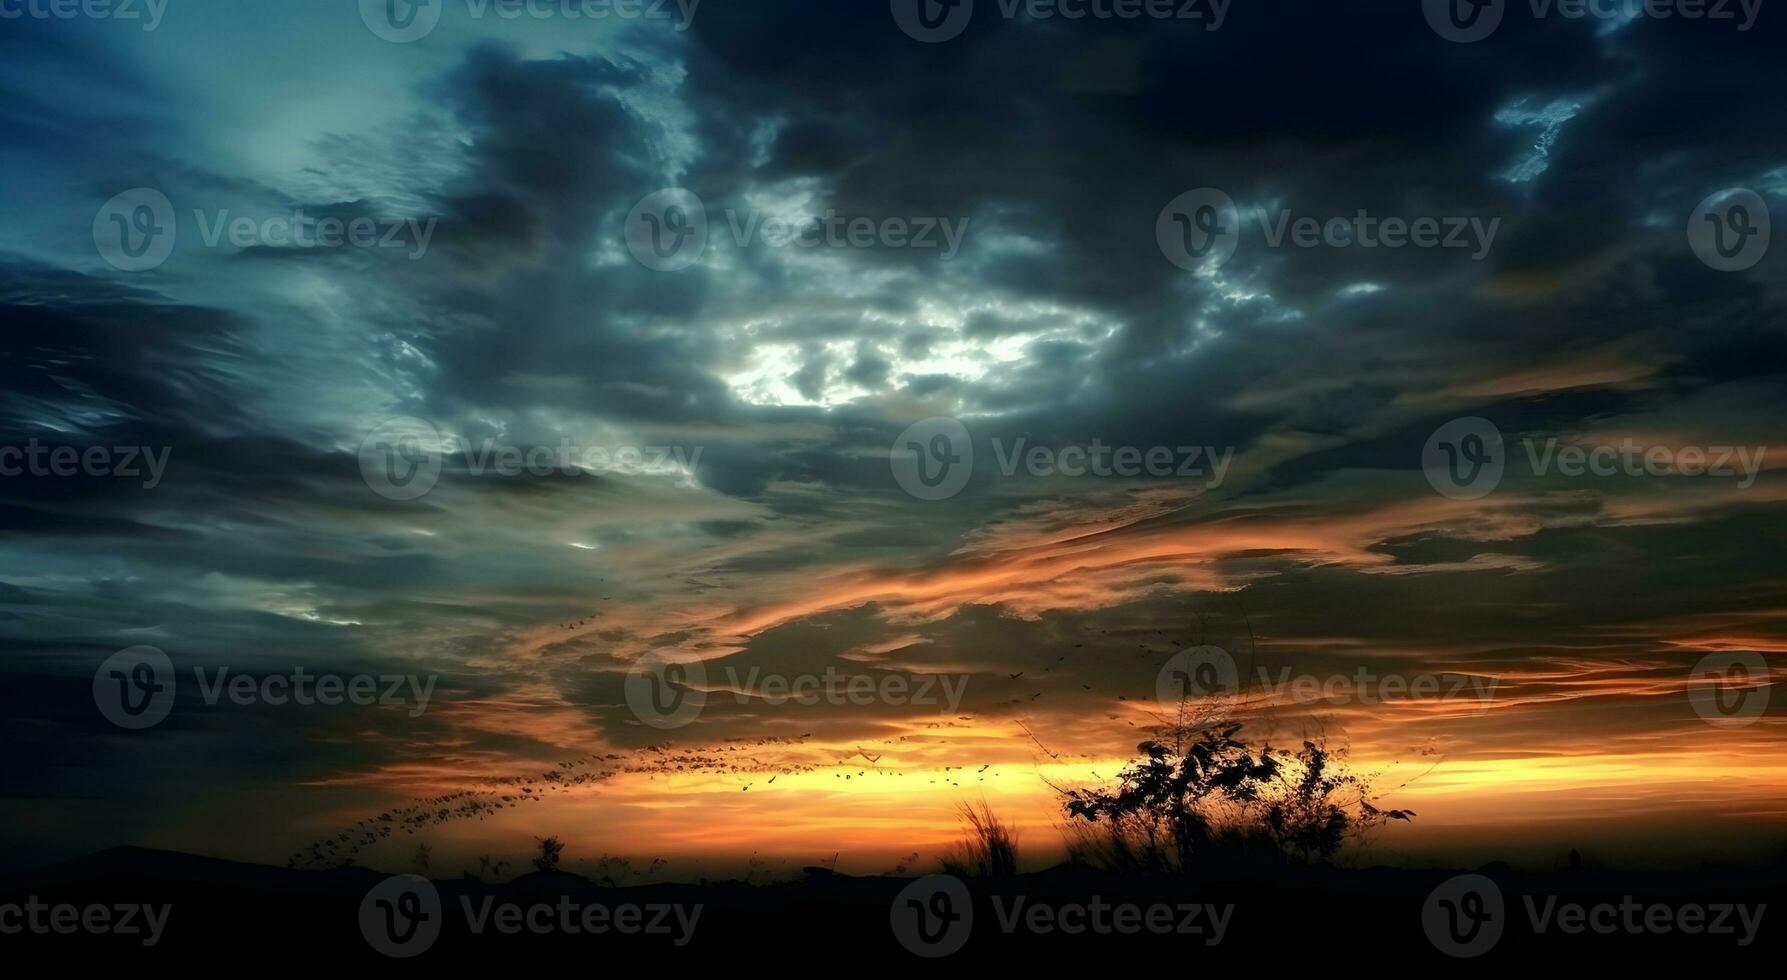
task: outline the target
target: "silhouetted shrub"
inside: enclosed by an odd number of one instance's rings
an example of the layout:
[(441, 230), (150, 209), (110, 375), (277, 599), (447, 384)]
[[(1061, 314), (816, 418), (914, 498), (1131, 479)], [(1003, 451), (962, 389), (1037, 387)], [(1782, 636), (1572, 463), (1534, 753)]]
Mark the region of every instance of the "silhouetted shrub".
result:
[(1306, 741), (1294, 753), (1261, 746), (1257, 751), (1237, 737), (1241, 724), (1224, 723), (1195, 733), (1181, 733), (1174, 746), (1147, 740), (1136, 747), (1142, 757), (1120, 772), (1116, 789), (1064, 790), (1064, 808), (1069, 817), (1070, 853), (1076, 860), (1126, 871), (1180, 872), (1242, 864), (1306, 864), (1329, 861), (1348, 839), (1390, 820), (1409, 820), (1413, 811), (1377, 808), (1371, 801), (1368, 780), (1345, 771), (1321, 741)]
[(540, 856), (533, 859), (532, 863), (540, 872), (551, 872), (557, 870), (564, 846), (562, 842), (555, 836), (536, 839), (540, 847)]

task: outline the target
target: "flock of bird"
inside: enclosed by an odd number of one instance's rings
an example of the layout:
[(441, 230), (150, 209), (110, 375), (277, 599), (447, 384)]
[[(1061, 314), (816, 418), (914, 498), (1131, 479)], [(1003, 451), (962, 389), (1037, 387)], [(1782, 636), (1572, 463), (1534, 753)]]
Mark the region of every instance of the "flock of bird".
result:
[(709, 750), (677, 751), (669, 742), (626, 753), (588, 754), (527, 775), (485, 779), (487, 789), (465, 790), (415, 800), (364, 819), (299, 849), (288, 860), (288, 867), (315, 868), (337, 867), (351, 863), (363, 850), (400, 833), (406, 835), (459, 820), (474, 819), (482, 821), (502, 811), (542, 801), (582, 786), (600, 783), (622, 774), (656, 776), (674, 774), (760, 772), (775, 769), (776, 774), (813, 771), (815, 766), (795, 763), (771, 764), (754, 755), (739, 755), (754, 747), (796, 745), (807, 737), (771, 736), (731, 739)]
[[(767, 761), (749, 749), (804, 745), (813, 734), (728, 739), (714, 747), (678, 751), (670, 741), (625, 753), (587, 754), (526, 775), (484, 779), (485, 788), (464, 790), (415, 800), (354, 823), (295, 852), (287, 863), (294, 867), (326, 868), (351, 864), (362, 851), (398, 834), (409, 835), (450, 822), (469, 819), (484, 820), (503, 811), (538, 802), (622, 775), (669, 776), (707, 774), (768, 776), (763, 785), (773, 785), (779, 776), (832, 768), (834, 780), (847, 781), (869, 775), (903, 777), (907, 773), (879, 765), (887, 750), (872, 752), (858, 744), (854, 752), (827, 765), (789, 760)], [(966, 765), (946, 765), (930, 783), (960, 787), (969, 775), (984, 783), (994, 763), (985, 763), (971, 773)], [(957, 728), (975, 720), (972, 714), (926, 724), (927, 729)], [(1020, 718), (1016, 725), (1052, 761), (1064, 755), (1048, 749)], [(1069, 657), (1065, 652), (1037, 670), (1037, 677), (1050, 674)], [(1039, 688), (1026, 698), (1013, 697), (1004, 704), (1021, 705), (1038, 700), (1045, 692)], [(1147, 643), (1138, 643), (1135, 656), (1143, 658), (1163, 655)], [(1035, 667), (1006, 673), (1008, 681), (1019, 681)], [(748, 793), (759, 781), (751, 778), (739, 791)], [(573, 630), (583, 627), (588, 619), (563, 624)], [(907, 734), (888, 744), (907, 742), (919, 736)], [(1085, 642), (1075, 642), (1072, 649), (1085, 649)], [(1119, 701), (1130, 701), (1127, 695), (1113, 695)], [(1165, 639), (1166, 631), (1157, 629), (1153, 633)]]

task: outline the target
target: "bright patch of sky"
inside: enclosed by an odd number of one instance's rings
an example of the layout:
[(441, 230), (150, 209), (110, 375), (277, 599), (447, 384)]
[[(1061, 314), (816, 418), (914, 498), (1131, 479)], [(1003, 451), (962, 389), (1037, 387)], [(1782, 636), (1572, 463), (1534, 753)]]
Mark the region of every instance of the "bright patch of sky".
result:
[(1532, 181), (1548, 169), (1550, 151), (1566, 123), (1575, 117), (1589, 100), (1577, 98), (1556, 99), (1538, 107), (1530, 105), (1528, 100), (1523, 98), (1495, 113), (1493, 121), (1505, 127), (1520, 127), (1537, 128), (1539, 134), (1528, 153), (1503, 173), (1502, 178), (1512, 183), (1524, 183)]
[[(1032, 344), (1043, 342), (1103, 343), (1116, 333), (1117, 325), (1083, 312), (1045, 304), (1026, 304), (1012, 308), (995, 303), (967, 309), (920, 301), (916, 323), (948, 333), (916, 352), (904, 349), (897, 340), (869, 345), (853, 339), (835, 339), (817, 343), (772, 342), (752, 344), (741, 368), (721, 375), (739, 398), (754, 405), (837, 406), (875, 393), (870, 387), (850, 377), (850, 369), (865, 352), (888, 363), (887, 375), (895, 386), (912, 377), (945, 376), (976, 383), (1024, 363)], [(1040, 324), (1034, 328), (990, 336), (969, 335), (971, 318), (977, 313), (993, 313), (1007, 321)], [(912, 328), (912, 323), (889, 324), (897, 328)]]

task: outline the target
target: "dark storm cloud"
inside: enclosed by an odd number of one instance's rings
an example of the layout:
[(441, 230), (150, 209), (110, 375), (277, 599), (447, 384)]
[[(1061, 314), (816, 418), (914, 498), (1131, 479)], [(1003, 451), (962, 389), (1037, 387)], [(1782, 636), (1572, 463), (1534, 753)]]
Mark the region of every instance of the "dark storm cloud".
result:
[[(1174, 643), (1266, 644), (1315, 664), (1400, 656), (1512, 672), (1591, 649), (1637, 658), (1682, 640), (1682, 616), (1730, 627), (1744, 605), (1778, 604), (1781, 530), (1769, 475), (1748, 498), (1692, 486), (1518, 477), (1480, 507), (1446, 510), (1419, 473), (1422, 443), (1445, 420), (1481, 414), (1515, 437), (1637, 432), (1661, 440), (1769, 442), (1783, 362), (1779, 246), (1752, 272), (1722, 276), (1697, 261), (1682, 235), (1691, 209), (1712, 191), (1746, 184), (1777, 204), (1787, 189), (1779, 17), (1741, 34), (1717, 23), (1642, 20), (1621, 26), (1511, 15), (1493, 39), (1457, 46), (1433, 34), (1414, 3), (1237, 5), (1220, 31), (1169, 22), (1002, 20), (985, 8), (954, 42), (915, 44), (877, 3), (704, 4), (690, 30), (532, 36), (492, 19), (409, 46), (385, 45), (349, 17), (303, 21), (314, 74), (291, 84), (210, 33), (249, 29), (225, 16), (166, 27), (179, 46), (26, 23), (0, 37), (10, 222), (0, 269), (1, 441), (170, 447), (168, 478), (152, 490), (90, 476), (0, 484), (0, 636), (18, 656), (0, 713), (32, 759), (18, 795), (71, 795), (80, 780), (113, 780), (110, 801), (176, 778), (135, 749), (83, 758), (75, 746), (117, 743), (91, 713), (83, 672), (115, 649), (147, 641), (183, 659), (438, 670), (455, 710), (411, 725), (385, 717), (318, 720), (327, 748), (301, 758), (311, 718), (246, 711), (188, 717), (163, 734), (205, 757), (220, 785), (383, 773), (384, 765), (468, 753), (493, 767), (599, 737), (644, 745), (620, 694), (625, 665), (655, 645), (785, 674), (839, 668), (964, 674), (971, 711), (1119, 744), (1133, 732), (1090, 733), (1148, 687)], [(361, 442), (388, 417), (413, 415), (476, 444), (678, 446), (688, 471), (496, 476), (450, 454), (434, 491), (412, 502), (381, 499), (360, 473)], [(439, 220), (429, 255), (198, 245), (193, 209)], [(1007, 477), (993, 463), (1013, 441), (1234, 449), (1226, 484)], [(1271, 247), (1253, 210), (1312, 218), (1462, 216), (1496, 227), (1484, 250)], [(825, 213), (966, 221), (959, 254), (888, 246), (794, 250), (732, 239), (736, 220)], [(136, 185), (165, 189), (186, 225), (168, 265), (133, 277), (97, 261), (88, 226), (105, 198)], [(886, 456), (907, 424), (940, 413), (965, 419), (979, 464), (960, 497), (920, 503), (895, 487)], [(1210, 277), (1175, 268), (1154, 240), (1162, 206), (1204, 185), (1225, 189), (1245, 210), (1236, 256)], [(643, 268), (624, 247), (628, 210), (661, 187), (689, 188), (706, 204), (712, 240), (703, 261), (674, 274)], [(887, 707), (800, 719), (837, 740), (885, 736), (901, 719)], [(754, 702), (703, 727), (730, 738), (782, 720)], [(1238, 595), (1212, 625), (1195, 603)], [(216, 53), (204, 66), (176, 56), (184, 44)]]

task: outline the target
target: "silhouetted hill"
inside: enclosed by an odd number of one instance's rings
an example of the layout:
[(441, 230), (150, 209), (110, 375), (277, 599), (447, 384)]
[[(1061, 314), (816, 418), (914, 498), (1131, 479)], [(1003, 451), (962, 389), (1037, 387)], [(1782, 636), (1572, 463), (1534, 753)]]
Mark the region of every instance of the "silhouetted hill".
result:
[[(159, 881), (248, 885), (271, 887), (294, 885), (327, 886), (315, 873), (136, 846), (121, 846), (46, 866), (35, 871), (0, 876), (0, 881), (17, 880), (32, 882), (73, 882), (90, 880), (96, 877), (139, 878)], [(328, 877), (338, 877), (341, 872), (375, 881), (384, 876), (375, 871), (350, 868), (328, 873)]]

